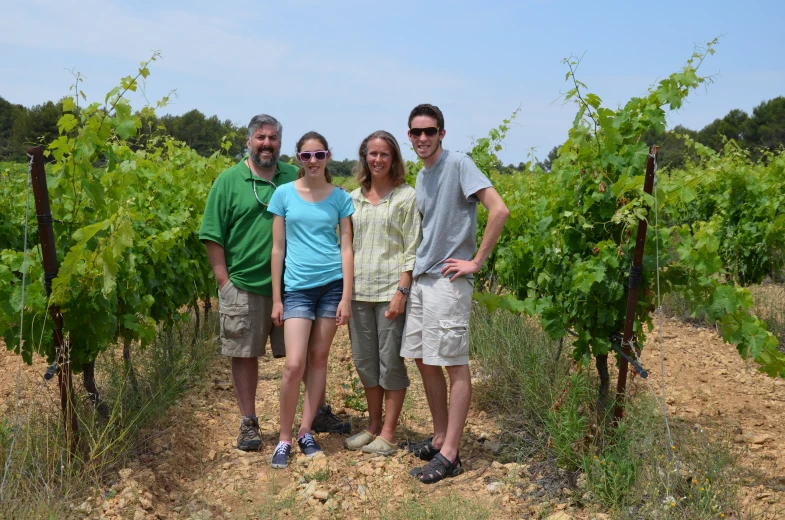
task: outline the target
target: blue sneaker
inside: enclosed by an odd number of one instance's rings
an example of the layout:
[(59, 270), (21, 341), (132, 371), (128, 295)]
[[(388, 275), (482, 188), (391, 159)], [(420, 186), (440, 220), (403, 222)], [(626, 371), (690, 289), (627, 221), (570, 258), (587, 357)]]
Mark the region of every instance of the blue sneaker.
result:
[(292, 445), (283, 441), (279, 441), (273, 453), (271, 463), (271, 467), (277, 469), (283, 469), (288, 467), (289, 463), (289, 459), (291, 452)]
[(322, 452), (321, 447), (317, 444), (313, 437), (311, 433), (306, 433), (298, 439), (298, 445), (302, 453), (307, 457), (314, 457), (317, 453)]

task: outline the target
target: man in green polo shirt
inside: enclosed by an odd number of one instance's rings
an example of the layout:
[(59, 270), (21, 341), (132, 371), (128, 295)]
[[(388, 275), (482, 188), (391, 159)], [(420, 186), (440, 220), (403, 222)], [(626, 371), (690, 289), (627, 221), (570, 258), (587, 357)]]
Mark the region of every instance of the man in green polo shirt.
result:
[[(285, 357), (283, 327), (275, 327), (271, 318), (272, 302), (271, 263), (273, 215), (267, 211), (267, 206), (277, 186), (297, 180), (298, 168), (278, 160), (280, 154), (282, 126), (273, 116), (262, 114), (253, 117), (248, 126), (247, 144), (250, 155), (217, 177), (209, 194), (200, 231), (219, 290), (220, 309), (220, 334), (223, 354), (231, 357), (232, 378), (242, 418), (236, 448), (247, 451), (260, 449), (261, 445), (258, 422), (255, 412), (255, 399), (258, 380), (258, 357), (265, 354), (265, 344), (269, 336), (273, 357)], [(323, 403), (314, 422), (314, 430), (345, 433), (349, 425), (332, 414), (330, 407)]]

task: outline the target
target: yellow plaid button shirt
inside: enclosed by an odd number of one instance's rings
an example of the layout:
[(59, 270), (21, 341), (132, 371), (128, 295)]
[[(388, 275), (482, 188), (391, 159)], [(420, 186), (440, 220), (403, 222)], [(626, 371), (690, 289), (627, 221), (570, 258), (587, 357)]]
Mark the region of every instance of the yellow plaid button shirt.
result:
[(391, 301), (397, 289), (401, 273), (407, 271), (413, 270), (415, 259), (415, 252), (421, 238), (421, 216), (416, 204), (415, 190), (406, 183), (396, 188), (375, 206), (362, 193), (361, 188), (356, 189), (350, 194), (356, 211), (352, 214), (354, 261), (354, 280), (353, 299), (358, 301), (377, 302), (387, 302)]

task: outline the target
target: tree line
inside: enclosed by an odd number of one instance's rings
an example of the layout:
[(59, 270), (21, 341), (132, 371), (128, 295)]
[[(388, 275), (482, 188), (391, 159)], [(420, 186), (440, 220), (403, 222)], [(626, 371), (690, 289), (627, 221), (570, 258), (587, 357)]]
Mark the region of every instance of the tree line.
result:
[[(759, 159), (766, 150), (774, 150), (785, 145), (785, 97), (780, 96), (764, 102), (754, 108), (751, 115), (740, 109), (735, 109), (697, 131), (679, 125), (658, 135), (650, 131), (642, 137), (649, 145), (656, 144), (660, 146), (659, 160), (662, 166), (681, 167), (694, 158), (682, 135), (720, 152), (726, 140), (734, 140), (743, 148), (749, 150), (753, 159)], [(216, 115), (208, 116), (195, 109), (178, 116), (166, 115), (159, 117), (143, 110), (137, 113), (142, 125), (135, 138), (137, 146), (141, 147), (152, 137), (166, 134), (185, 143), (201, 155), (206, 157), (219, 150), (224, 139), (230, 141), (229, 155), (240, 156), (245, 152), (247, 127), (233, 124), (230, 120), (222, 120)], [(32, 144), (48, 143), (58, 136), (57, 122), (63, 113), (62, 102), (51, 101), (28, 108), (18, 104), (12, 104), (0, 96), (0, 161), (25, 161), (25, 147)], [(550, 150), (545, 159), (506, 165), (499, 163), (495, 169), (503, 174), (525, 171), (535, 164), (545, 171), (550, 171), (552, 162), (558, 155), (558, 145)], [(339, 161), (331, 160), (328, 166), (334, 176), (349, 176), (354, 174), (357, 163), (353, 158)], [(289, 161), (290, 157), (282, 154), (282, 160)]]
[[(206, 157), (221, 149), (222, 142), (226, 139), (232, 144), (227, 153), (238, 157), (245, 153), (247, 127), (238, 125), (227, 119), (222, 121), (217, 115), (208, 116), (195, 109), (178, 116), (172, 115), (158, 116), (144, 110), (136, 113), (142, 125), (133, 140), (140, 149), (152, 136), (169, 135), (186, 144), (200, 155)], [(48, 102), (28, 108), (18, 104), (12, 104), (0, 96), (0, 161), (26, 161), (25, 148), (30, 145), (48, 143), (58, 136), (57, 122), (63, 114), (62, 102)], [(332, 160), (327, 164), (332, 175), (342, 177), (353, 175), (357, 161), (348, 159), (338, 161)], [(293, 161), (290, 156), (282, 154), (280, 159), (286, 162)]]
[[(195, 109), (179, 116), (167, 115), (159, 117), (146, 111), (136, 112), (142, 125), (135, 138), (135, 144), (141, 147), (153, 136), (167, 134), (183, 142), (203, 156), (208, 156), (221, 148), (222, 139), (227, 135), (232, 144), (229, 152), (234, 155), (240, 155), (245, 147), (245, 127), (237, 126), (229, 120), (222, 121), (215, 115), (209, 117)], [(0, 161), (17, 161), (26, 159), (25, 148), (30, 145), (49, 143), (58, 136), (57, 122), (63, 114), (62, 101), (55, 102), (51, 101), (28, 108), (18, 104), (12, 104), (0, 96)]]

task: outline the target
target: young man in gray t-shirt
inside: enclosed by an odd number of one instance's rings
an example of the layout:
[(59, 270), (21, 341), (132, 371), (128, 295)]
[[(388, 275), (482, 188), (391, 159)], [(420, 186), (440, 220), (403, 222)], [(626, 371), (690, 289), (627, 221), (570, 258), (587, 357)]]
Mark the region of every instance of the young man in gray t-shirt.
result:
[[(409, 137), (416, 153), (423, 161), (424, 167), (418, 174), (416, 182), (416, 202), (422, 217), (422, 241), (417, 249), (411, 290), (407, 304), (406, 321), (401, 357), (414, 358), (421, 374), (433, 420), (434, 436), (420, 443), (409, 446), (409, 450), (429, 463), (411, 471), (412, 476), (425, 483), (437, 482), (443, 478), (458, 475), (463, 471), (458, 450), (471, 399), (471, 377), (469, 367), (469, 323), (473, 286), (473, 275), (480, 270), (499, 238), (509, 211), (489, 180), (467, 155), (444, 150), (441, 145), (445, 134), (443, 113), (435, 105), (423, 104), (414, 108), (409, 117)], [(479, 249), (475, 252), (478, 201), (488, 210), (488, 220)], [(447, 405), (447, 386), (442, 367), (446, 368), (450, 381), (449, 411)]]

